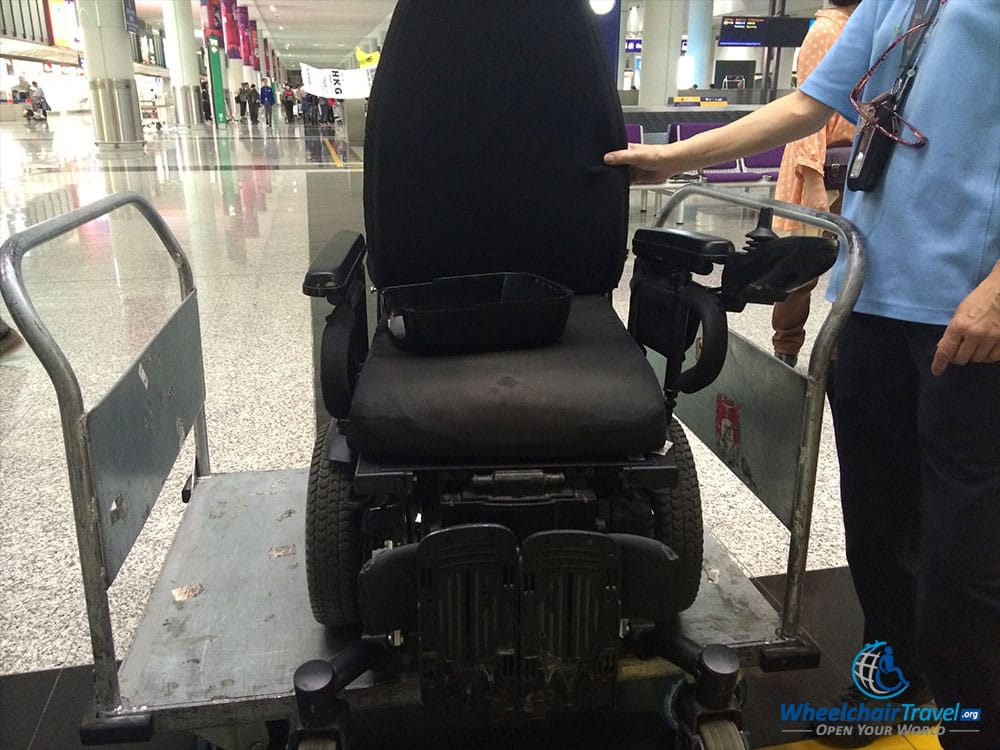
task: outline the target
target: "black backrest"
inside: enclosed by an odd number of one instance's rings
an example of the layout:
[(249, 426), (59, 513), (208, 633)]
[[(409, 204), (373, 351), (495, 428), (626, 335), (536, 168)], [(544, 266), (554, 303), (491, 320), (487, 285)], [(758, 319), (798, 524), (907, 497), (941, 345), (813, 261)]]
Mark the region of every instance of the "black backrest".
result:
[(506, 271), (534, 272), (583, 293), (606, 293), (617, 285), (625, 259), (628, 210), (628, 171), (603, 165), (602, 155), (627, 143), (620, 106), (587, 0), (399, 0), (388, 29), (369, 102), (365, 147), (365, 212), (370, 276), (377, 287), (420, 282), (441, 276)]

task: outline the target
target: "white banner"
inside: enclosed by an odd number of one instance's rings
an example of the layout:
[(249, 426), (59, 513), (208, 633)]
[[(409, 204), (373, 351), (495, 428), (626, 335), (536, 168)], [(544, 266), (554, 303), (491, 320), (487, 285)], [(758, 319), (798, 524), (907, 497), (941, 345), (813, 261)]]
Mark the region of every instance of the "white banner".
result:
[(375, 66), (355, 69), (323, 69), (315, 68), (305, 64), (300, 65), (304, 91), (308, 93), (325, 98), (348, 99), (363, 99), (369, 96), (372, 82), (377, 68)]

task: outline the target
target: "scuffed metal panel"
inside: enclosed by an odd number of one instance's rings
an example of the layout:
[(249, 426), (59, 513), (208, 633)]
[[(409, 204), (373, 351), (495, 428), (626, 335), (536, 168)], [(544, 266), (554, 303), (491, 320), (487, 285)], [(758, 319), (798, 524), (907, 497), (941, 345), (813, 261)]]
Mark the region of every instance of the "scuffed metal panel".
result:
[(305, 529), (302, 520), (306, 499), (306, 470), (212, 475), (198, 483), (120, 671), (123, 714), (146, 709), (156, 714), (158, 727), (210, 726), (287, 716), (292, 706), (292, 674), (301, 663), (314, 658), (330, 658), (345, 642), (333, 637), (311, 616), (303, 555)]
[(178, 308), (157, 337), (153, 339), (113, 387), (85, 418), (94, 494), (100, 517), (101, 540), (107, 586), (114, 580), (145, 522), (204, 403), (205, 392), (197, 297), (193, 291)]
[(674, 412), (775, 515), (786, 527), (790, 528), (805, 410), (806, 379), (737, 333), (730, 331), (727, 357), (722, 373), (710, 386), (694, 394), (681, 394)]

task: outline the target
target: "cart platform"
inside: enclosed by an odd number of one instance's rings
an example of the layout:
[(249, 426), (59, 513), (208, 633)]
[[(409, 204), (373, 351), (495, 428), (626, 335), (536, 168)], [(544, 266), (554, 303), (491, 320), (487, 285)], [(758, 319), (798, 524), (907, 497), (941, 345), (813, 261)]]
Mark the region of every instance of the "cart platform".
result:
[[(119, 715), (152, 714), (157, 732), (284, 718), (295, 713), (292, 676), (297, 666), (310, 659), (331, 658), (342, 644), (311, 616), (305, 576), (304, 547), (307, 473), (304, 469), (210, 475), (199, 479), (135, 635), (134, 642), (119, 671), (122, 704)], [(697, 642), (739, 645), (772, 640), (778, 628), (777, 613), (712, 536), (706, 535), (702, 584), (697, 602), (680, 616), (682, 632)], [(419, 703), (418, 677), (406, 673), (379, 683), (368, 672), (345, 692), (353, 711)], [(678, 669), (659, 658), (645, 661), (623, 659), (618, 679), (625, 682), (661, 676)]]

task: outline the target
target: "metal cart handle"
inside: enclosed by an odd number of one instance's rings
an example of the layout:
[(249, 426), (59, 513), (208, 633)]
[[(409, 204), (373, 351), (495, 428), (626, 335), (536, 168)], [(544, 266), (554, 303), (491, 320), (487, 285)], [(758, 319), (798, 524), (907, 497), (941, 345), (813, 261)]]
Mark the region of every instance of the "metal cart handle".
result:
[[(177, 269), (182, 300), (195, 290), (192, 269), (179, 243), (162, 217), (147, 199), (134, 191), (115, 194), (56, 217), (44, 221), (10, 237), (0, 248), (0, 291), (19, 330), (46, 370), (55, 387), (68, 449), (76, 442), (75, 432), (66, 430), (67, 425), (74, 425), (84, 414), (84, 406), (78, 380), (67, 358), (40, 317), (23, 283), (22, 260), (32, 249), (126, 205), (133, 205), (146, 219), (173, 260)], [(196, 429), (196, 441), (200, 465), (206, 473), (210, 472), (205, 432)], [(68, 459), (76, 454), (68, 451)]]
[(828, 364), (838, 336), (853, 308), (862, 288), (865, 270), (865, 250), (862, 235), (852, 223), (840, 216), (772, 199), (760, 199), (696, 185), (687, 185), (671, 195), (654, 221), (654, 226), (663, 227), (671, 214), (683, 201), (692, 196), (702, 196), (756, 210), (771, 207), (776, 215), (828, 230), (837, 235), (842, 248), (846, 249), (846, 266), (841, 288), (817, 335), (810, 357), (805, 398), (805, 413), (796, 478), (796, 490), (791, 513), (789, 559), (780, 635), (789, 639), (799, 632), (801, 602), (806, 566), (822, 424), (822, 416)]
[[(90, 443), (86, 412), (78, 380), (67, 358), (41, 319), (24, 286), (22, 274), (22, 259), (32, 249), (126, 205), (133, 205), (145, 218), (171, 256), (178, 271), (182, 305), (194, 295), (195, 289), (191, 267), (178, 242), (163, 219), (145, 198), (133, 191), (113, 195), (38, 224), (12, 236), (0, 248), (0, 291), (19, 330), (46, 370), (55, 388), (66, 450), (68, 469), (95, 663), (98, 711), (110, 710), (118, 704), (118, 685), (107, 588), (114, 573), (102, 544), (100, 512), (91, 465), (93, 449)], [(201, 476), (210, 473), (204, 408), (200, 404), (192, 424), (195, 435), (196, 473)], [(126, 540), (120, 544), (130, 547), (132, 541)]]
[(144, 197), (134, 192), (125, 192), (112, 195), (59, 216), (44, 221), (12, 236), (0, 248), (0, 291), (18, 328), (48, 373), (55, 387), (64, 418), (78, 419), (84, 411), (82, 397), (76, 376), (68, 360), (41, 319), (24, 286), (22, 272), (22, 259), (32, 249), (126, 205), (134, 205), (150, 224), (177, 266), (182, 300), (195, 288), (190, 265), (178, 242), (164, 220)]

